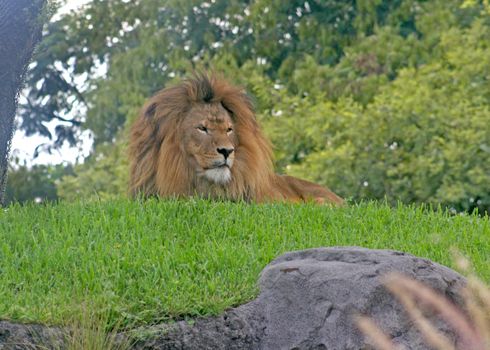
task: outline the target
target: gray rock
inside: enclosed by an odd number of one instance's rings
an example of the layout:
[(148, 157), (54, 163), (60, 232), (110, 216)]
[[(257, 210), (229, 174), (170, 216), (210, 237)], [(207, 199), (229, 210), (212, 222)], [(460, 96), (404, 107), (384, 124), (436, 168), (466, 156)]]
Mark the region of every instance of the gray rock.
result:
[[(385, 250), (371, 250), (360, 248), (324, 248), (288, 253), (275, 260), (265, 268), (260, 279), (261, 293), (256, 302), (263, 311), (266, 328), (266, 333), (260, 344), (261, 349), (365, 349), (368, 344), (353, 323), (353, 316), (360, 313), (372, 316), (383, 329), (398, 343), (404, 344), (410, 349), (429, 349), (422, 342), (420, 334), (412, 326), (400, 306), (380, 282), (380, 277), (390, 272), (397, 271), (417, 279), (441, 292), (456, 302), (463, 302), (457, 295), (465, 280), (458, 274), (448, 268), (425, 259), (420, 259), (408, 254)], [(440, 321), (438, 327), (446, 333), (451, 333)]]
[[(258, 298), (246, 304), (227, 311), (221, 316), (198, 319), (191, 322), (183, 321), (135, 330), (139, 335), (133, 342), (134, 349), (286, 349), (290, 350), (311, 349), (345, 350), (350, 349), (372, 349), (370, 343), (359, 332), (353, 322), (353, 316), (360, 313), (372, 316), (395, 343), (403, 344), (409, 349), (429, 349), (400, 306), (381, 284), (380, 278), (389, 272), (397, 271), (414, 278), (437, 290), (458, 304), (463, 304), (458, 292), (465, 282), (464, 278), (452, 270), (431, 261), (400, 252), (385, 250), (374, 250), (352, 247), (310, 249), (284, 254), (273, 261), (263, 270), (259, 281), (260, 291)], [(443, 322), (435, 318), (436, 325), (454, 341), (455, 337)], [(2, 336), (2, 326), (0, 322), (0, 345), (6, 338)], [(129, 335), (120, 335), (120, 339), (125, 339)]]

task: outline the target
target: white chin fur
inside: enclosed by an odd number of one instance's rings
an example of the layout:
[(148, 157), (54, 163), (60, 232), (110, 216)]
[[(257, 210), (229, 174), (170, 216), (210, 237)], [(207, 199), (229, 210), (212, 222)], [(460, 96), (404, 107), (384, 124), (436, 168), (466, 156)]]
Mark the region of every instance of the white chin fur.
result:
[(227, 167), (222, 167), (218, 168), (215, 168), (206, 170), (204, 174), (206, 178), (210, 181), (223, 185), (227, 183), (231, 180), (231, 172), (229, 168)]

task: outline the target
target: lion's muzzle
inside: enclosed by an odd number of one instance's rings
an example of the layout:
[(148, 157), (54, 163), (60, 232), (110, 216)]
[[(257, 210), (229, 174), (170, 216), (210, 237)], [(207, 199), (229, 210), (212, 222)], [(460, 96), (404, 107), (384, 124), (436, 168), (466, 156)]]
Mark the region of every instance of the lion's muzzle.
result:
[(204, 175), (208, 180), (217, 184), (224, 185), (228, 183), (231, 179), (231, 174), (230, 167), (227, 165), (223, 165), (221, 166), (205, 170)]

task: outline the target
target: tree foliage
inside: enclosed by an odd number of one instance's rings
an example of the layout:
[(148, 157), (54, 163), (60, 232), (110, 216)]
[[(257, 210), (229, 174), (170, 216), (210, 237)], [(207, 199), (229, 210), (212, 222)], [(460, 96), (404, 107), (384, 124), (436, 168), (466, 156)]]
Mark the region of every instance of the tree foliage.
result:
[[(124, 194), (125, 165), (124, 146), (128, 127), (145, 99), (164, 86), (197, 69), (212, 68), (245, 87), (255, 100), (259, 120), (274, 143), (279, 170), (320, 182), (354, 200), (386, 197), (391, 201), (439, 203), (459, 210), (486, 209), (490, 208), (490, 133), (489, 14), (487, 2), (451, 0), (423, 0), (281, 1), (274, 0), (242, 1), (151, 0), (147, 1), (95, 0), (82, 9), (48, 25), (47, 36), (29, 80), (31, 104), (23, 106), (23, 128), (35, 133), (48, 120), (74, 115), (71, 121), (63, 124), (67, 134), (75, 139), (78, 127), (92, 131), (95, 142), (94, 152), (84, 164), (76, 167), (74, 176), (62, 180), (59, 189), (63, 197)], [(40, 114), (34, 108), (47, 110)]]
[(62, 177), (73, 174), (72, 166), (63, 164), (55, 165), (35, 165), (30, 167), (25, 164), (20, 163), (17, 157), (11, 163), (5, 196), (5, 201), (7, 205), (14, 202), (25, 202), (32, 201), (39, 203), (56, 200), (58, 196), (57, 186)]

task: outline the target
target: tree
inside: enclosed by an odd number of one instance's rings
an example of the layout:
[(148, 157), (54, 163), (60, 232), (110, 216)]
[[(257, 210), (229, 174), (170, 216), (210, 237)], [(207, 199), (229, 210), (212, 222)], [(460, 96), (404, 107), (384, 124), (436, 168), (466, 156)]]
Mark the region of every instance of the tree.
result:
[(41, 39), (42, 18), (40, 15), (45, 6), (45, 0), (0, 0), (0, 78), (2, 82), (0, 86), (0, 205), (3, 204), (7, 174), (9, 154), (14, 125), (14, 119), (19, 91), (21, 89), (26, 69), (36, 45)]

